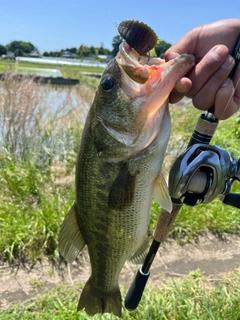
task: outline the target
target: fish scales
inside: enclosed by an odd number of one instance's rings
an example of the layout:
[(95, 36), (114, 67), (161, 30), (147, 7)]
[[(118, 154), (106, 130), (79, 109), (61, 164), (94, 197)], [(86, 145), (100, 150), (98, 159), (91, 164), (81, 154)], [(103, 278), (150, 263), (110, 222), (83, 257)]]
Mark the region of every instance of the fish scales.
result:
[[(88, 137), (85, 141), (83, 137), (83, 144), (80, 149), (84, 151), (78, 155), (81, 160), (78, 164), (76, 175), (77, 186), (77, 206), (80, 212), (87, 208), (88, 215), (78, 216), (79, 224), (80, 228), (89, 250), (92, 269), (91, 279), (95, 286), (105, 291), (113, 290), (117, 286), (119, 273), (127, 258), (135, 252), (140, 242), (145, 240), (148, 217), (144, 218), (147, 212), (148, 214), (151, 201), (146, 192), (148, 188), (147, 171), (148, 161), (143, 166), (143, 170), (138, 166), (138, 177), (141, 182), (141, 175), (146, 175), (146, 183), (139, 183), (136, 189), (134, 199), (129, 207), (124, 210), (109, 209), (107, 200), (112, 185), (118, 174), (121, 166), (113, 163), (109, 164), (99, 159), (95, 148), (88, 148), (94, 144)], [(140, 225), (143, 229), (142, 234), (138, 231)], [(89, 224), (89, 220), (94, 220), (94, 224)], [(86, 156), (86, 149), (90, 153)], [(141, 208), (145, 201), (147, 204)], [(129, 247), (130, 241), (134, 243)], [(91, 167), (86, 164), (91, 162)], [(85, 130), (91, 130), (88, 126)], [(144, 227), (142, 221), (145, 220)], [(105, 274), (101, 270), (106, 270)], [(81, 188), (84, 183), (85, 187)]]
[(84, 309), (90, 315), (109, 312), (121, 317), (122, 301), (118, 283), (118, 277), (127, 259), (137, 263), (141, 263), (144, 258), (148, 242), (147, 234), (152, 199), (153, 195), (165, 210), (171, 211), (171, 200), (168, 193), (167, 183), (162, 172), (162, 165), (170, 134), (171, 124), (168, 106), (168, 97), (177, 80), (185, 74), (194, 64), (194, 57), (190, 55), (183, 55), (172, 61), (166, 62), (161, 59), (141, 56), (125, 42), (120, 45), (118, 55), (109, 63), (103, 74), (84, 127), (76, 165), (76, 200), (64, 221), (59, 235), (59, 249), (61, 253), (69, 262), (73, 261), (87, 244), (91, 266), (91, 275), (81, 293), (78, 306), (78, 310)]

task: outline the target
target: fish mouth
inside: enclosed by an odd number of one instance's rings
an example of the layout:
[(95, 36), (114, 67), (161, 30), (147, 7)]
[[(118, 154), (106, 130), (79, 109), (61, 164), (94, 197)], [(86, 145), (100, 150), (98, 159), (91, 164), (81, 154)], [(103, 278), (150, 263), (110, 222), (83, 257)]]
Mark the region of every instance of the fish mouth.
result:
[(140, 151), (148, 147), (160, 131), (164, 114), (168, 104), (168, 98), (177, 81), (187, 73), (195, 65), (195, 59), (193, 55), (184, 54), (173, 60), (167, 62), (160, 58), (141, 55), (129, 45), (124, 41), (120, 46), (115, 60), (120, 69), (120, 86), (123, 91), (132, 101), (133, 106), (141, 105), (140, 112), (130, 127), (125, 128), (114, 126), (104, 121), (104, 125), (109, 134), (116, 140), (130, 149), (129, 154), (133, 155)]
[(148, 63), (152, 61), (151, 60), (150, 57), (145, 56), (141, 56), (131, 47), (125, 42), (124, 42), (122, 43), (121, 43), (119, 48), (119, 52), (116, 58), (116, 61), (122, 70), (133, 80), (139, 84), (143, 84), (147, 82), (148, 80), (150, 75)]
[(177, 58), (166, 62), (162, 59), (157, 57), (153, 57), (146, 55), (141, 55), (125, 42), (120, 45), (118, 54), (116, 57), (116, 61), (121, 70), (121, 87), (130, 98), (133, 98), (137, 96), (145, 96), (146, 98), (145, 104), (150, 105), (150, 103), (152, 112), (156, 112), (168, 97), (170, 93), (173, 89), (177, 81), (187, 73), (195, 64), (195, 59), (193, 55), (187, 54), (182, 54)]

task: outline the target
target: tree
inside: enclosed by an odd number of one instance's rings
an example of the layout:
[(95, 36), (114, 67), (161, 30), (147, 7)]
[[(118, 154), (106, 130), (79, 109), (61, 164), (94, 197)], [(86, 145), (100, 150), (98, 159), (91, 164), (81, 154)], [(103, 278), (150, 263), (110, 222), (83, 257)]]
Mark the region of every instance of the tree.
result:
[(15, 57), (20, 56), (18, 57), (24, 56), (24, 54), (23, 50), (19, 49), (16, 49), (14, 52)]
[(98, 54), (103, 55), (107, 54), (106, 53), (106, 51), (107, 49), (102, 48), (104, 47), (100, 47), (98, 50)]
[(23, 53), (28, 54), (33, 50), (35, 49), (35, 47), (32, 43), (28, 42), (20, 41), (12, 41), (11, 43), (6, 46), (7, 50), (13, 52), (15, 52), (17, 50), (21, 50)]
[(76, 54), (77, 50), (77, 48), (75, 47), (69, 49), (65, 49), (69, 51), (72, 53)]
[(6, 54), (7, 52), (7, 51), (6, 47), (0, 44), (0, 56)]
[(93, 55), (91, 56), (96, 55), (96, 50), (94, 46), (90, 46), (89, 50), (90, 48), (90, 54)]
[(45, 51), (43, 54), (43, 56), (48, 57), (49, 57), (49, 53)]
[(112, 43), (113, 50), (112, 50), (111, 54), (115, 57), (117, 54), (119, 50), (119, 45), (123, 42), (123, 38), (119, 35), (118, 35), (114, 37)]
[(171, 44), (166, 42), (163, 40), (161, 40), (156, 46), (155, 48), (156, 54), (158, 57), (163, 58), (164, 58), (164, 54), (166, 50), (170, 47), (171, 47)]
[(81, 57), (79, 58), (88, 57), (90, 55), (90, 51), (89, 47), (84, 45), (80, 45), (80, 46), (77, 51), (77, 54)]
[(50, 51), (49, 54), (50, 57), (61, 57), (61, 52), (55, 51), (54, 52)]

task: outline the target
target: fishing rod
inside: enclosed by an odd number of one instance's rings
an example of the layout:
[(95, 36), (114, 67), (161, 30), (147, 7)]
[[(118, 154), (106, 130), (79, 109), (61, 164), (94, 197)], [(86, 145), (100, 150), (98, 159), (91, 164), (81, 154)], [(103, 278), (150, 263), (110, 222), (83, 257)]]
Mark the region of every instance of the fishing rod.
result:
[[(234, 154), (229, 155), (225, 149), (215, 146), (209, 145), (218, 125), (218, 119), (214, 117), (214, 105), (206, 113), (199, 116), (198, 120), (185, 152), (182, 153), (175, 161), (170, 170), (169, 177), (169, 192), (171, 197), (173, 208), (170, 213), (162, 209), (158, 219), (151, 246), (142, 266), (138, 270), (136, 275), (126, 295), (124, 303), (127, 310), (132, 311), (136, 309), (141, 299), (142, 295), (150, 274), (150, 268), (152, 264), (160, 245), (166, 238), (183, 204), (193, 206), (201, 203), (205, 204), (211, 202), (218, 194), (224, 204), (233, 206), (240, 209), (240, 194), (230, 193), (232, 184), (236, 181), (240, 181), (240, 159), (237, 160)], [(235, 60), (235, 64), (229, 76), (232, 79), (240, 61), (240, 39), (239, 37), (232, 54)]]

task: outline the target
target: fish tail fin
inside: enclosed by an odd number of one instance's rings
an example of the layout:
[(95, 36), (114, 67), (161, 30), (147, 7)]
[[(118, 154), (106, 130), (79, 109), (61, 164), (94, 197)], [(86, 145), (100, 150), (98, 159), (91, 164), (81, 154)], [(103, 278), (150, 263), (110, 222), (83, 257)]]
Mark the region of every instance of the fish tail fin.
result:
[(78, 307), (78, 311), (84, 309), (86, 313), (92, 316), (98, 313), (112, 313), (117, 316), (121, 318), (122, 300), (120, 290), (118, 285), (115, 290), (110, 292), (103, 292), (98, 289), (91, 284), (91, 277), (85, 285), (81, 294), (79, 301)]

